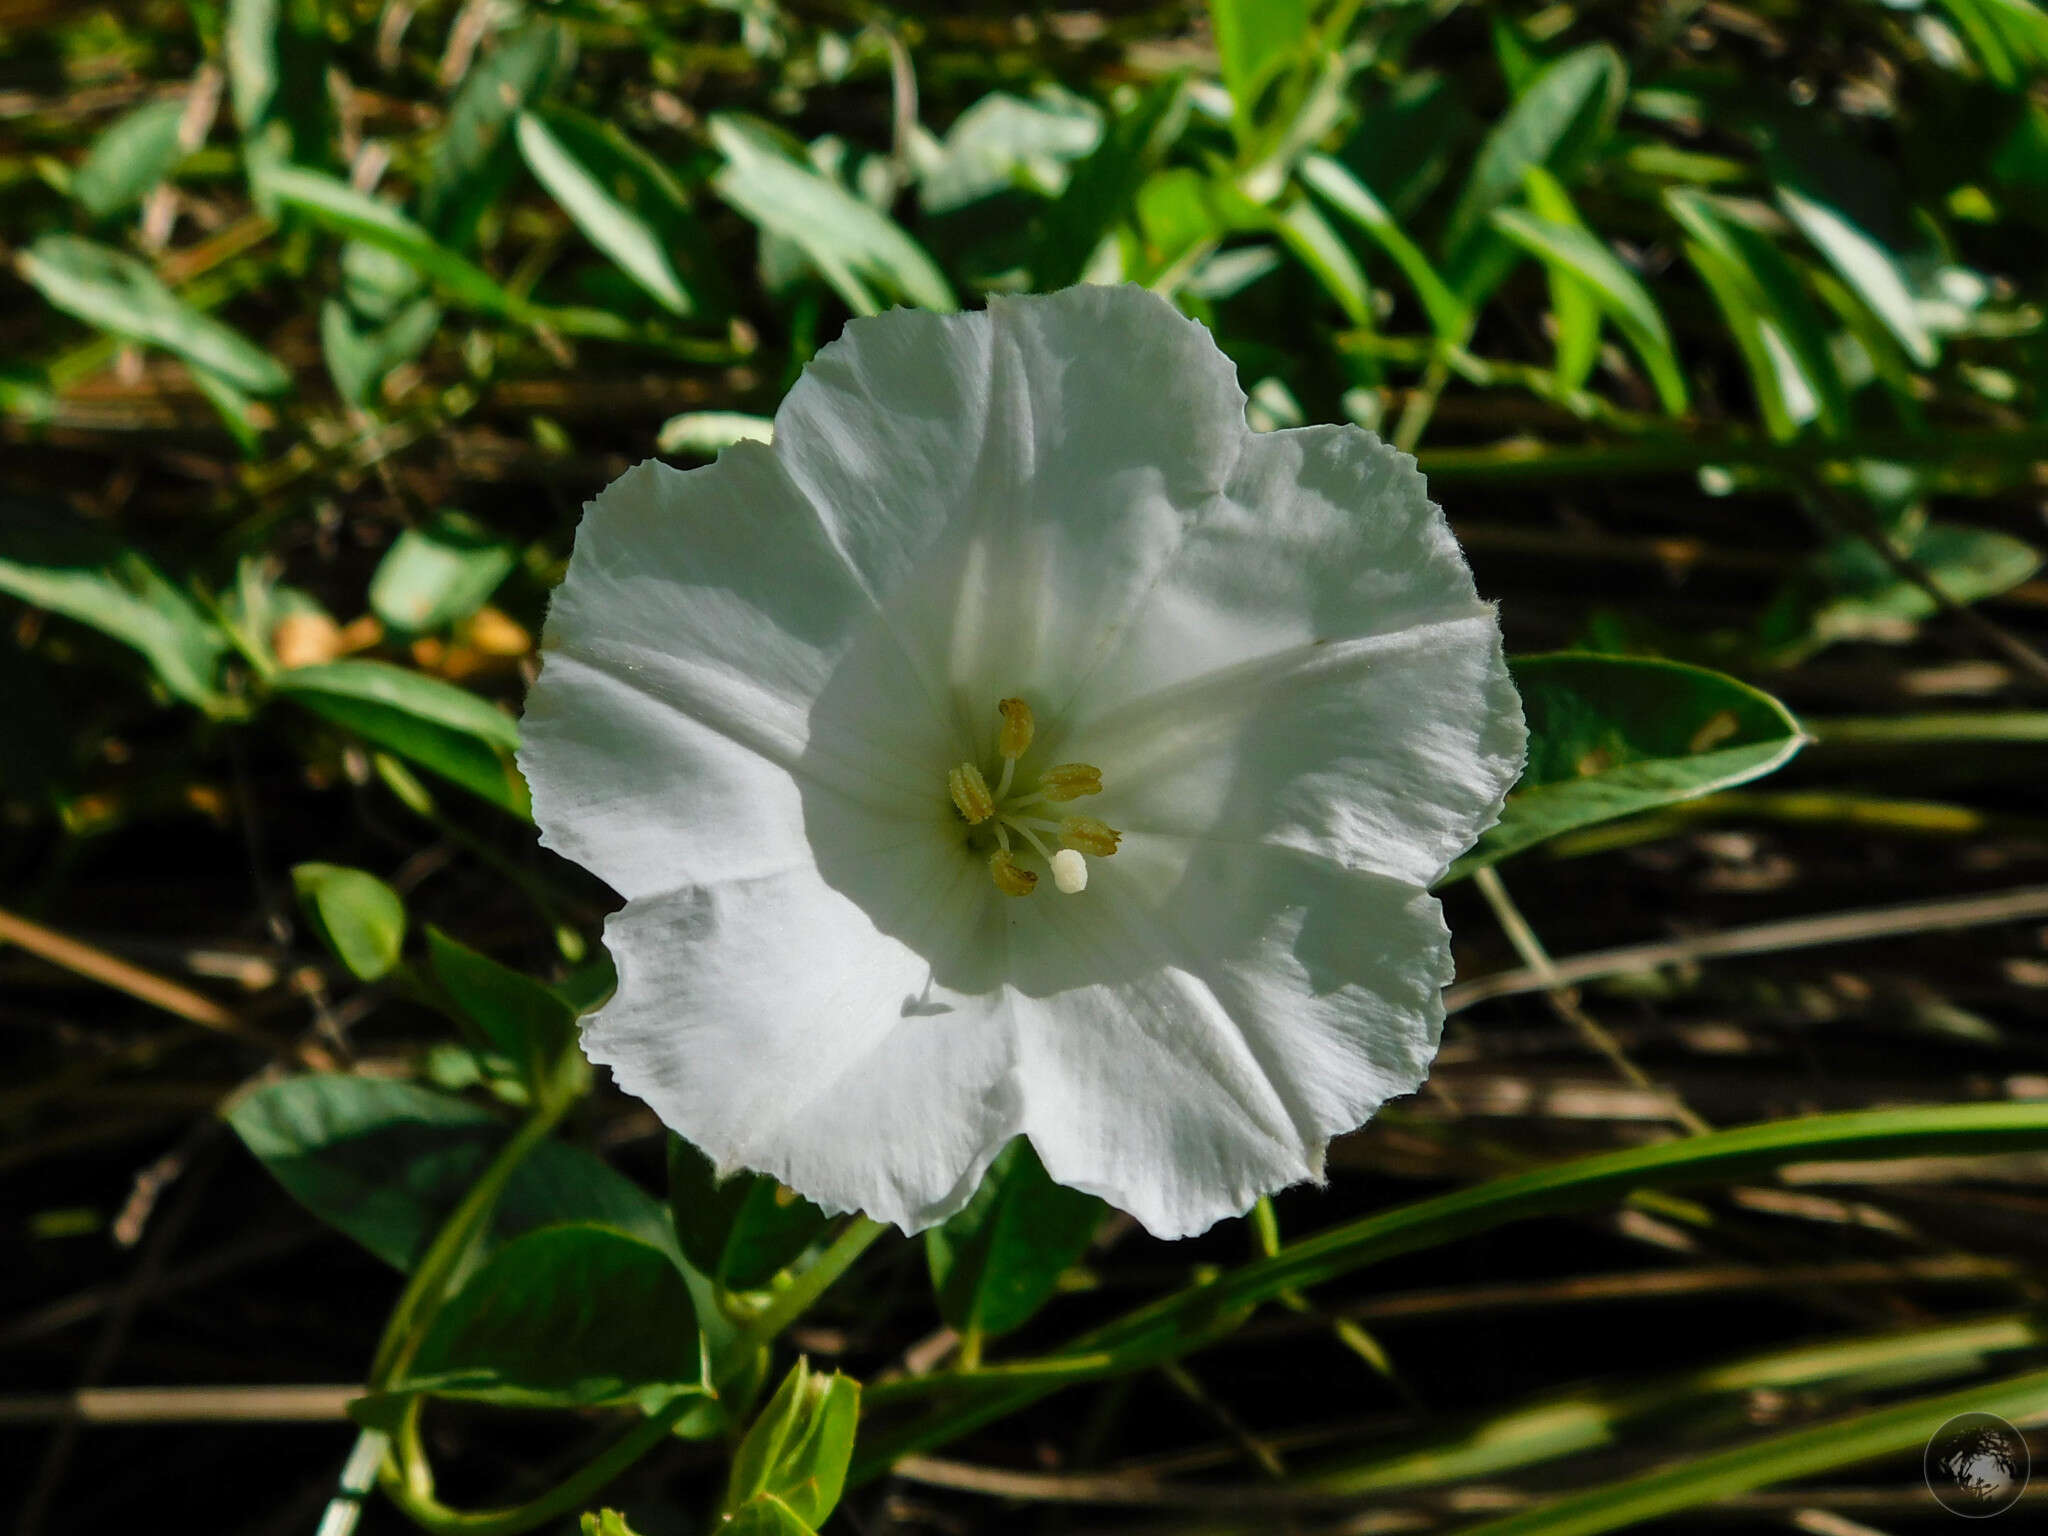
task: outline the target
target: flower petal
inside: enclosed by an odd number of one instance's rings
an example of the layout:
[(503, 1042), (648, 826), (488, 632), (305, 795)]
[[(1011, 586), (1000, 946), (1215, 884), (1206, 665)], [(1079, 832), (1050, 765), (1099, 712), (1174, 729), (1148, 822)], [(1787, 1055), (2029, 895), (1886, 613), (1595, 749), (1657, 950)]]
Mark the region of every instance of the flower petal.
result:
[(1521, 767), (1526, 735), (1491, 607), (1479, 602), (1457, 545), (1409, 460), (1357, 428), (1315, 428), (1260, 436), (1247, 446), (1227, 492), (1207, 509), (1131, 626), (1130, 638), (1085, 685), (1046, 751), (1082, 755), (1100, 767), (1117, 800), (1104, 799), (1101, 813), (1129, 830), (1191, 833), (1291, 847), (1426, 886), (1494, 820)]
[[(1035, 932), (1015, 929), (1020, 1060), (1026, 1129), (1048, 1169), (1058, 1181), (1100, 1194), (1163, 1238), (1190, 1235), (1246, 1209), (1260, 1194), (1321, 1175), (1327, 1142), (1424, 1081), (1442, 1029), (1441, 985), (1450, 977), (1448, 937), (1436, 899), (1412, 887), (1279, 849), (1161, 849), (1157, 843), (1140, 855), (1152, 867), (1125, 871), (1120, 895), (1095, 900), (1113, 881), (1092, 882), (1088, 895), (1046, 905)], [(1030, 977), (1073, 970), (1077, 955), (1093, 976), (1088, 985), (1034, 996)]]
[(1203, 328), (1154, 295), (1132, 288), (1078, 288), (1047, 298), (993, 301), (983, 314), (941, 317), (899, 313), (855, 322), (809, 366), (777, 414), (776, 449), (793, 479), (829, 517), (836, 537), (912, 653), (927, 658), (971, 742), (982, 743), (994, 726), (985, 717), (1001, 694), (1051, 697), (1113, 644), (1197, 514), (1222, 489), (1247, 430), (1234, 370)]
[(631, 904), (608, 922), (605, 938), (620, 970), (617, 995), (583, 1027), (586, 1053), (725, 1170), (743, 1166), (769, 1173), (831, 1211), (859, 1210), (914, 1231), (942, 1220), (967, 1201), (991, 1158), (1018, 1130), (1011, 1029), (998, 993), (964, 997), (935, 983), (933, 958), (954, 955), (974, 941), (994, 894), (983, 872), (928, 836), (873, 858), (888, 870), (897, 901), (892, 924), (918, 931), (914, 947), (878, 930), (865, 911), (807, 869), (683, 890)]
[(650, 461), (623, 476), (590, 504), (544, 632), (545, 666), (527, 701), (520, 758), (547, 844), (588, 867), (630, 899), (712, 879), (757, 875), (810, 859), (803, 802), (822, 796), (848, 797), (881, 817), (932, 814), (931, 763), (948, 761), (947, 733), (913, 689), (906, 695), (885, 668), (842, 666), (860, 647), (880, 645), (874, 607), (766, 446), (738, 443), (711, 466), (686, 474)]

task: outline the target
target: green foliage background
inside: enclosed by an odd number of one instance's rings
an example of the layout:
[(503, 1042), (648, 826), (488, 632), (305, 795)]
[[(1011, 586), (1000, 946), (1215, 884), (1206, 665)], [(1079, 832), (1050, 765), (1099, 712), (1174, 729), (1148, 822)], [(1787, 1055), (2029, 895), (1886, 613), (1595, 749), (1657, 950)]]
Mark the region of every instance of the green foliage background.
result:
[[(2044, 1020), (2041, 606), (2048, 17), (2027, 0), (1553, 4), (1267, 0), (1071, 9), (684, 0), (0, 0), (0, 701), (1, 1149), (10, 1397), (0, 1472), (27, 1532), (131, 1529), (136, 1511), (222, 1530), (344, 1529), (741, 1531), (1010, 1529), (1608, 1531), (1665, 1518), (1911, 1518), (1931, 1511), (1915, 1458), (1951, 1413), (2048, 1416), (2039, 1295)], [(882, 1237), (749, 1176), (725, 1183), (582, 1065), (572, 1022), (611, 986), (596, 932), (610, 895), (536, 848), (513, 752), (539, 624), (587, 495), (650, 452), (687, 464), (767, 431), (781, 393), (848, 316), (1081, 282), (1140, 282), (1206, 322), (1240, 369), (1257, 428), (1353, 420), (1415, 453), (1502, 612), (1536, 739), (1509, 815), (1446, 881), (1462, 977), (1434, 1085), (1338, 1149), (1329, 1190), (1294, 1192), (1195, 1245), (1153, 1245), (1013, 1147), (970, 1208), (923, 1245)], [(323, 1428), (192, 1430), (164, 1386), (221, 1388), (214, 1411), (264, 1426), (270, 1386), (334, 1381)], [(150, 1429), (80, 1428), (117, 1401)]]

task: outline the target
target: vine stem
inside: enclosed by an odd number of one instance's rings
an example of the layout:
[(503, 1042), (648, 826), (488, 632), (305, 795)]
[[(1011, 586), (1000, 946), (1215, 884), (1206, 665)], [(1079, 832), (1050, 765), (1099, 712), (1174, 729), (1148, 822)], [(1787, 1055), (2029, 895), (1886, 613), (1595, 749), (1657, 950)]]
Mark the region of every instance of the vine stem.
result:
[(409, 1364), (450, 1279), (460, 1265), (514, 1173), (533, 1149), (545, 1140), (568, 1105), (566, 1100), (538, 1107), (497, 1154), (448, 1217), (415, 1268), (388, 1321), (370, 1367), (369, 1384), (373, 1391), (386, 1388)]
[(744, 1358), (750, 1351), (765, 1347), (822, 1296), (889, 1227), (863, 1215), (856, 1215), (831, 1243), (823, 1254), (785, 1289), (775, 1295), (766, 1308), (751, 1321), (734, 1351), (735, 1358)]

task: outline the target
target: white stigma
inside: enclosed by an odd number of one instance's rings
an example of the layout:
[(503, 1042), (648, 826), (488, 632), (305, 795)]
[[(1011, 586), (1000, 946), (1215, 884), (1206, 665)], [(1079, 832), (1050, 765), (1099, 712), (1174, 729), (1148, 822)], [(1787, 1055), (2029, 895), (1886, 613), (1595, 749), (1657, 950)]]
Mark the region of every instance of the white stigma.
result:
[(1082, 853), (1066, 847), (1054, 853), (1051, 859), (1051, 868), (1056, 888), (1063, 894), (1075, 894), (1085, 890), (1088, 882), (1088, 868)]

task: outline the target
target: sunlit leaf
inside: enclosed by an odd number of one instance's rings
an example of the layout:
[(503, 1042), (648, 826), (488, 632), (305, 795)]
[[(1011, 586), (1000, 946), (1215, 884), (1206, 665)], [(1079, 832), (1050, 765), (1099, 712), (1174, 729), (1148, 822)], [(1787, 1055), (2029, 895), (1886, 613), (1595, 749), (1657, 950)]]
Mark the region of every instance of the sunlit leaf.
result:
[(368, 593), (371, 610), (389, 627), (406, 634), (437, 631), (468, 618), (483, 607), (517, 561), (514, 546), (471, 517), (444, 509), (417, 526), (401, 532), (372, 575)]
[(516, 119), (516, 141), (526, 164), (590, 241), (614, 260), (638, 284), (673, 314), (689, 315), (695, 308), (658, 233), (639, 213), (615, 196), (592, 166), (579, 159), (541, 116), (525, 111)]
[(290, 387), (290, 374), (271, 356), (231, 328), (186, 304), (143, 263), (127, 254), (78, 237), (54, 234), (41, 236), (18, 259), (22, 273), (52, 305), (89, 324), (134, 341), (158, 345), (197, 366), (208, 368), (235, 387), (256, 395), (276, 394)]
[(519, 741), (516, 722), (484, 701), (449, 683), (381, 662), (345, 660), (280, 672), (274, 683), (277, 692), (310, 710), (522, 817), (531, 814), (525, 785), (511, 761)]
[(136, 204), (168, 175), (181, 157), (180, 130), (187, 107), (181, 99), (163, 99), (144, 103), (115, 120), (98, 138), (73, 176), (71, 194), (92, 219), (105, 219)]
[(330, 950), (359, 980), (374, 981), (389, 973), (398, 964), (408, 924), (403, 901), (388, 884), (363, 870), (311, 861), (293, 866), (292, 879), (298, 898)]
[(1791, 758), (1807, 740), (1791, 713), (1767, 694), (1710, 669), (1669, 661), (1579, 653), (1557, 653), (1515, 659), (1510, 665), (1531, 731), (1528, 763), (1496, 826), (1452, 869), (1450, 879), (1460, 877), (1562, 832), (1740, 784), (1772, 771)]

